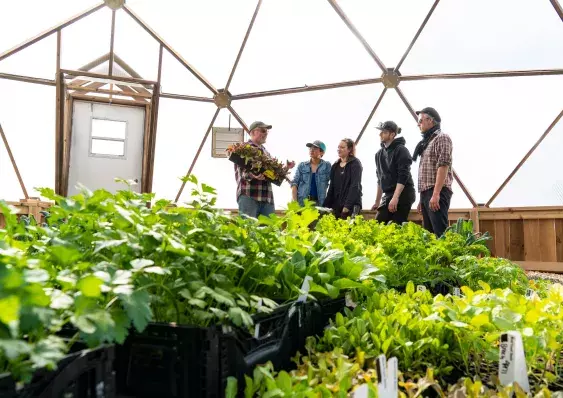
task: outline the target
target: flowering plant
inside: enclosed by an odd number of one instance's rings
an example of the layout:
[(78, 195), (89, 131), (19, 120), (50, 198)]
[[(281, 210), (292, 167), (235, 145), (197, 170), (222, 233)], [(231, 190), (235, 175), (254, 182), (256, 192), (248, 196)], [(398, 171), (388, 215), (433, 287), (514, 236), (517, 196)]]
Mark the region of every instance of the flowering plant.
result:
[(289, 170), (276, 158), (272, 158), (266, 155), (263, 151), (256, 147), (247, 143), (236, 143), (231, 145), (226, 149), (230, 160), (255, 174), (262, 174), (270, 180), (281, 183), (283, 180), (288, 178)]

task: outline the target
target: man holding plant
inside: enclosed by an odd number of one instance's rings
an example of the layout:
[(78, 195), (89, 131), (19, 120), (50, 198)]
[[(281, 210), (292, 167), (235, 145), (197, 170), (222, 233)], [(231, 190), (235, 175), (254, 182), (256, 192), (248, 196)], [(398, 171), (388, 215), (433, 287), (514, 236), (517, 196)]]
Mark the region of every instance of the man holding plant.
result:
[(423, 215), (423, 227), (439, 237), (444, 233), (448, 226), (448, 212), (452, 195), (453, 174), (452, 169), (452, 155), (453, 147), (451, 138), (441, 131), (441, 117), (434, 108), (427, 107), (415, 113), (419, 115), (418, 125), (423, 137), (416, 147), (413, 156), (415, 162), (420, 155), (418, 179), (418, 189), (420, 193), (420, 201), (416, 210)]
[[(237, 191), (236, 196), (240, 215), (244, 215), (256, 218), (260, 215), (268, 216), (275, 212), (275, 207), (272, 187), (272, 183), (266, 177), (264, 173), (256, 174), (235, 163), (235, 176), (237, 184)], [(267, 157), (271, 158), (271, 156), (264, 146), (267, 139), (268, 133), (272, 126), (260, 121), (256, 121), (250, 125), (249, 130), (250, 140), (246, 143), (261, 150)], [(287, 162), (285, 168), (287, 171), (295, 166), (295, 162)]]

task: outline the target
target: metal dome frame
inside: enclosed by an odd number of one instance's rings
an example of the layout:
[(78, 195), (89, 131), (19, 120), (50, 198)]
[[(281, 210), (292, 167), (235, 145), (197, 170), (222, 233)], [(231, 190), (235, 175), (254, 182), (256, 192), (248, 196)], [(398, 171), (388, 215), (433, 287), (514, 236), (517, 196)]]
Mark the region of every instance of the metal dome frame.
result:
[[(0, 61), (7, 58), (53, 34), (57, 35), (56, 72), (56, 80), (0, 73), (0, 79), (5, 79), (57, 87), (57, 118), (56, 133), (58, 146), (62, 136), (64, 127), (62, 117), (64, 110), (63, 90), (65, 77), (88, 76), (114, 82), (119, 81), (123, 84), (124, 79), (113, 75), (113, 67), (116, 57), (114, 50), (116, 12), (121, 9), (140, 25), (150, 36), (160, 44), (157, 82), (150, 82), (134, 77), (126, 79), (125, 83), (144, 85), (150, 83), (154, 88), (152, 99), (155, 106), (152, 112), (153, 135), (156, 136), (156, 123), (158, 116), (158, 99), (163, 98), (214, 103), (217, 107), (187, 172), (186, 177), (191, 174), (218, 115), (221, 109), (226, 108), (248, 133), (248, 127), (234, 108), (231, 102), (246, 99), (290, 94), (372, 84), (383, 84), (384, 88), (357, 137), (357, 145), (388, 90), (394, 88), (415, 121), (418, 117), (399, 86), (402, 81), (411, 81), (435, 79), (461, 79), (558, 75), (563, 75), (563, 69), (496, 71), (469, 73), (429, 74), (401, 76), (400, 68), (437, 7), (441, 0), (435, 0), (433, 4), (397, 65), (388, 69), (335, 0), (326, 0), (362, 45), (381, 70), (382, 76), (367, 79), (289, 88), (232, 95), (229, 88), (262, 4), (262, 0), (258, 1), (242, 43), (224, 88), (218, 89), (214, 86), (192, 65), (167, 43), (123, 1), (104, 1), (0, 54)], [(61, 69), (60, 61), (61, 53), (61, 37), (63, 29), (107, 6), (112, 10), (110, 50), (108, 56), (109, 66), (108, 75), (99, 75), (86, 72), (72, 71)], [(213, 96), (207, 97), (165, 93), (160, 92), (160, 85), (162, 70), (162, 57), (165, 49), (210, 91)], [(485, 204), (478, 204), (462, 181), (458, 174), (453, 170), (455, 179), (474, 208), (481, 207), (489, 207), (494, 200), (563, 116), (562, 110)], [(0, 124), (0, 132), (24, 195), (28, 199), (27, 192), (4, 132)], [(63, 162), (60, 148), (56, 148), (56, 168), (55, 187), (59, 188)], [(563, 23), (563, 9), (557, 0), (549, 0), (555, 10)], [(133, 86), (127, 89), (129, 94), (144, 94)], [(174, 202), (179, 200), (185, 185), (183, 181)], [(118, 92), (108, 93), (111, 102), (112, 95), (123, 95)]]

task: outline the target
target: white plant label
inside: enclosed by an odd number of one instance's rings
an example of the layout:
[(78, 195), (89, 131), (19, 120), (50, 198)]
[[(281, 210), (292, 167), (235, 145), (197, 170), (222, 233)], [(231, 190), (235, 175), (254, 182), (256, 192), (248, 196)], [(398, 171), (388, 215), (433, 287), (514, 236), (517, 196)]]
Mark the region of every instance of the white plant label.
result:
[(369, 389), (367, 384), (363, 384), (355, 390), (353, 394), (353, 398), (368, 398)]
[[(259, 337), (260, 327), (260, 323), (257, 323), (255, 326), (254, 337), (257, 338)], [(263, 303), (263, 301), (261, 297), (257, 304), (257, 309), (260, 309)]]
[(397, 398), (398, 394), (398, 361), (396, 357), (392, 357), (387, 362), (386, 357), (383, 353), (377, 357), (376, 364), (376, 368), (378, 380), (378, 396), (384, 398)]
[(418, 292), (425, 292), (427, 290), (425, 286), (423, 285), (417, 285), (416, 290)]
[(453, 295), (459, 297), (461, 297), (461, 292), (460, 288), (456, 287), (454, 287), (453, 290)]
[(499, 356), (499, 379), (502, 385), (506, 386), (512, 383), (517, 382), (522, 389), (526, 392), (530, 392), (529, 382), (527, 373), (527, 369), (523, 344), (521, 336), (519, 332), (511, 331), (502, 334), (500, 337)]
[(389, 397), (396, 398), (398, 397), (398, 361), (396, 357), (393, 357), (388, 360), (387, 367), (388, 387)]
[(536, 295), (535, 291), (532, 289), (528, 288), (526, 291), (525, 296), (527, 299), (531, 299), (535, 297)]
[(299, 302), (306, 302), (309, 291), (310, 290), (309, 281), (313, 279), (311, 276), (306, 276), (301, 287), (301, 290), (305, 292), (296, 300)]

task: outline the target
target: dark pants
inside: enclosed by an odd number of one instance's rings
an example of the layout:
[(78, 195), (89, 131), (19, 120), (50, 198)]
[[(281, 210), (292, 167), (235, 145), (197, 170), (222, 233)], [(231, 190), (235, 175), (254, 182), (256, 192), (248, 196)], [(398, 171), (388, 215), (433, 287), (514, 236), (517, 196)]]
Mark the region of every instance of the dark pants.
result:
[(452, 195), (452, 191), (445, 187), (443, 187), (440, 193), (440, 197), (439, 201), (440, 209), (436, 211), (431, 210), (429, 203), (433, 193), (433, 188), (425, 191), (421, 192), (421, 202), (423, 221), (423, 227), (427, 230), (434, 233), (438, 238), (442, 236), (445, 231), (448, 227), (448, 212)]
[(397, 209), (394, 213), (389, 211), (388, 206), (393, 196), (393, 193), (385, 194), (382, 205), (378, 209), (376, 220), (385, 223), (393, 222), (400, 225), (408, 221), (408, 216), (413, 204), (416, 200), (416, 194), (413, 186), (405, 186), (399, 198), (398, 202)]

